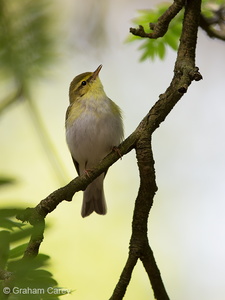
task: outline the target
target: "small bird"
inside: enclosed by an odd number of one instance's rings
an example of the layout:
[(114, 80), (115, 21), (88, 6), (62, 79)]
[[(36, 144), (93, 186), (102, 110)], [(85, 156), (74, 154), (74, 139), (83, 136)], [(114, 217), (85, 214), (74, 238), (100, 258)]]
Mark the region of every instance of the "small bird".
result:
[[(76, 76), (70, 84), (69, 95), (70, 104), (66, 113), (66, 139), (74, 164), (79, 175), (85, 174), (88, 175), (88, 170), (96, 166), (113, 148), (118, 146), (123, 139), (123, 123), (120, 109), (112, 100), (108, 98), (104, 91), (103, 86), (99, 78), (99, 73), (102, 67), (102, 64), (93, 72), (86, 72)], [(95, 212), (101, 215), (106, 214), (107, 210), (103, 186), (103, 182), (106, 172), (97, 177), (92, 183), (90, 183), (84, 192), (81, 214), (83, 218)]]

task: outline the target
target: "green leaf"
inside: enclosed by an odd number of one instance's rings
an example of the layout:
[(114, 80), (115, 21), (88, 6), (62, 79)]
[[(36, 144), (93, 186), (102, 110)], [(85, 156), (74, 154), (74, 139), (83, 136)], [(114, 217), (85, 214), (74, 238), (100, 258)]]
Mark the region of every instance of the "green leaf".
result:
[(152, 43), (146, 42), (142, 44), (143, 45), (139, 47), (139, 50), (143, 49), (143, 53), (140, 59), (140, 61), (143, 61), (150, 57), (150, 58), (154, 59), (155, 53), (155, 48), (153, 40)]
[(0, 227), (11, 230), (13, 230), (13, 228), (20, 228), (24, 226), (24, 224), (17, 222), (15, 222), (5, 218), (6, 219), (0, 219)]
[[(53, 277), (52, 273), (41, 268), (49, 262), (49, 256), (43, 254), (39, 254), (38, 256), (33, 259), (21, 259), (13, 261), (8, 263), (8, 269), (16, 274), (15, 278), (12, 284), (25, 292), (30, 290), (28, 298), (23, 298), (23, 292), (18, 293), (18, 299), (30, 299), (28, 300), (37, 299), (41, 300), (44, 299), (58, 299), (58, 296), (67, 294), (64, 290), (57, 286), (57, 281)], [(48, 291), (50, 287), (50, 292)]]
[[(160, 59), (164, 59), (166, 52), (167, 46), (171, 47), (173, 50), (177, 50), (182, 27), (182, 13), (180, 12), (171, 22), (168, 29), (167, 33), (163, 37), (156, 39), (148, 39), (147, 37), (138, 49), (142, 52), (140, 60), (143, 61), (149, 58), (153, 61), (155, 57), (159, 57)], [(139, 16), (132, 21), (136, 25), (142, 25), (146, 32), (151, 32), (149, 28), (149, 23), (153, 23), (157, 22), (158, 18), (166, 11), (170, 4), (168, 3), (164, 4), (164, 3), (157, 6), (156, 10), (143, 10), (139, 11)], [(126, 39), (127, 42), (131, 42), (143, 40), (144, 39), (137, 36), (131, 35)]]
[(48, 255), (40, 253), (37, 257), (36, 256), (34, 260), (33, 258), (33, 266), (34, 268), (38, 268), (44, 266), (46, 266), (47, 262), (48, 262), (50, 257)]
[(165, 57), (166, 47), (165, 49), (165, 44), (163, 42), (159, 42), (158, 45), (158, 47), (157, 51), (158, 49), (158, 54), (160, 58), (161, 59), (163, 59)]
[(28, 237), (32, 234), (33, 230), (32, 226), (26, 225), (26, 227), (21, 229), (22, 230), (17, 230), (11, 233), (10, 237), (10, 241), (11, 243), (16, 242), (23, 239)]
[(30, 80), (35, 78), (41, 74), (40, 71), (45, 70), (47, 65), (52, 62), (55, 55), (55, 47), (58, 36), (51, 33), (50, 28), (52, 23), (52, 19), (48, 9), (47, 1), (43, 0), (36, 1), (30, 0), (11, 1), (5, 0), (0, 0), (0, 70), (4, 75), (8, 74), (23, 86)]
[(10, 236), (10, 232), (8, 231), (2, 230), (4, 231), (0, 231), (0, 268), (3, 269), (5, 268), (7, 260), (8, 260), (9, 252), (9, 246)]
[(177, 50), (178, 48), (178, 40), (176, 36), (170, 33), (170, 34), (165, 35), (164, 38), (164, 43), (168, 44), (173, 50)]
[(22, 211), (25, 209), (17, 208), (1, 208), (0, 211), (0, 219), (3, 218), (9, 217), (13, 217), (17, 215), (20, 212), (18, 211)]
[[(14, 231), (4, 230), (0, 231), (0, 269), (7, 270), (10, 275), (10, 286), (11, 288), (15, 287), (23, 290), (12, 293), (8, 296), (6, 298), (2, 291), (2, 284), (0, 287), (0, 299), (15, 300), (45, 300), (49, 299), (54, 300), (59, 300), (59, 296), (66, 295), (66, 290), (57, 287), (57, 282), (53, 276), (52, 273), (44, 269), (48, 265), (50, 260), (48, 255), (44, 254), (39, 254), (34, 258), (24, 259), (23, 255), (28, 243), (21, 244), (21, 240), (25, 238), (30, 238), (30, 235), (35, 232), (32, 226), (16, 222), (13, 220), (21, 209), (16, 209), (7, 208), (3, 209), (0, 209), (0, 223), (6, 227), (11, 228), (17, 227)], [(53, 289), (53, 293), (48, 292), (49, 287)], [(17, 245), (13, 247), (12, 246), (16, 241)]]
[(49, 256), (42, 254), (38, 254), (38, 256), (32, 259), (21, 259), (10, 261), (8, 263), (8, 270), (12, 272), (15, 272), (19, 274), (27, 274), (27, 272), (30, 272), (39, 268), (46, 266), (48, 259), (49, 261)]
[(9, 253), (9, 257), (10, 259), (17, 258), (23, 255), (25, 250), (27, 247), (28, 243), (24, 243), (26, 244), (23, 244), (13, 248), (14, 249), (11, 249)]

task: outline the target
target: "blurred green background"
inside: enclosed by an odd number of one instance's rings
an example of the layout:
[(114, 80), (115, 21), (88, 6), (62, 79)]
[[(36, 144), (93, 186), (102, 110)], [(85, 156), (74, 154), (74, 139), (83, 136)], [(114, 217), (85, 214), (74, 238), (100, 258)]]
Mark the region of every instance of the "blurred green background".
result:
[[(99, 64), (104, 64), (100, 76), (106, 92), (123, 110), (126, 136), (130, 134), (169, 84), (172, 78), (176, 52), (169, 49), (164, 60), (139, 62), (138, 44), (125, 42), (138, 9), (153, 8), (162, 1), (133, 0), (113, 1), (78, 0), (18, 1), (1, 1), (2, 28), (14, 28), (15, 35), (9, 36), (4, 45), (13, 45), (13, 52), (7, 46), (5, 53), (1, 52), (0, 144), (1, 148), (0, 175), (9, 178), (14, 178), (15, 182), (1, 187), (1, 208), (18, 206), (33, 207), (53, 191), (77, 176), (65, 140), (64, 120), (68, 102), (69, 84), (77, 74), (88, 71), (94, 71)], [(224, 202), (225, 154), (224, 83), (225, 77), (224, 42), (209, 39), (200, 29), (198, 41), (196, 62), (203, 77), (202, 81), (193, 83), (186, 94), (153, 136), (153, 144), (158, 190), (149, 220), (149, 238), (168, 293), (171, 299), (196, 300), (223, 300), (225, 293), (225, 265)], [(48, 229), (40, 251), (52, 256), (49, 268), (61, 286), (74, 290), (73, 295), (66, 295), (64, 299), (109, 299), (127, 258), (133, 207), (139, 184), (135, 153), (131, 152), (110, 168), (105, 181), (105, 191), (109, 213), (103, 217), (94, 214), (83, 220), (80, 214), (82, 193), (77, 193), (71, 203), (63, 202), (47, 218)], [(143, 268), (140, 262), (135, 269), (125, 299), (130, 300), (154, 298)], [(20, 28), (27, 28), (27, 38), (22, 40)], [(30, 47), (30, 55), (24, 57), (26, 47)], [(7, 66), (7, 61), (11, 61), (11, 70)], [(33, 24), (31, 35), (28, 24)], [(44, 19), (38, 15), (41, 10)]]

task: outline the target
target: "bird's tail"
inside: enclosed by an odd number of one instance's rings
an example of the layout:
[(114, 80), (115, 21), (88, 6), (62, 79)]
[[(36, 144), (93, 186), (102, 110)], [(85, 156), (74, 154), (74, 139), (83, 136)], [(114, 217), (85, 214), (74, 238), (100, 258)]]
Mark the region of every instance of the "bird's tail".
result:
[(82, 207), (81, 213), (82, 217), (85, 217), (89, 215), (94, 211), (99, 214), (101, 215), (105, 215), (107, 211), (106, 203), (104, 193), (103, 186), (103, 182), (105, 174), (101, 174), (100, 176), (95, 179), (92, 183), (90, 183), (84, 192), (83, 202)]

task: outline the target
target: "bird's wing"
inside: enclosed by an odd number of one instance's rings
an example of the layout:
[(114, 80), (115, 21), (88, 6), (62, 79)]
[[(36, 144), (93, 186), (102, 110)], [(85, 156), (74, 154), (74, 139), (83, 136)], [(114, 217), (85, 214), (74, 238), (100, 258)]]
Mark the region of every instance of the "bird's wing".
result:
[(65, 117), (66, 121), (67, 121), (70, 111), (72, 107), (72, 105), (69, 105), (66, 112), (66, 119)]
[(75, 165), (76, 170), (78, 174), (79, 175), (80, 175), (79, 172), (79, 163), (72, 157), (74, 165)]

